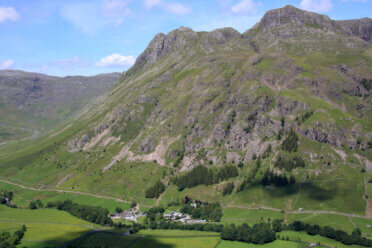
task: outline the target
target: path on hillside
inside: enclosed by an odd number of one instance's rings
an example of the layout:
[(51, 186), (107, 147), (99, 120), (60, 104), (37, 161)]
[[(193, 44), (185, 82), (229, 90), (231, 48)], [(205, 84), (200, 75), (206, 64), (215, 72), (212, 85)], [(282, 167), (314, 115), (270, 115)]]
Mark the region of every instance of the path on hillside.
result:
[(315, 214), (330, 214), (343, 216), (350, 217), (354, 217), (367, 219), (371, 219), (371, 218), (364, 216), (353, 214), (338, 212), (334, 211), (318, 210), (305, 210), (301, 211), (293, 210), (286, 210), (278, 209), (270, 207), (263, 206), (253, 207), (237, 205), (230, 204), (226, 204), (225, 207), (229, 207), (238, 208), (244, 209), (257, 210), (261, 209), (274, 211), (279, 212), (295, 214), (302, 214), (306, 213)]
[(25, 189), (36, 191), (46, 191), (64, 193), (71, 193), (75, 194), (84, 195), (95, 197), (103, 199), (109, 199), (114, 200), (118, 202), (127, 203), (131, 203), (130, 201), (124, 200), (117, 198), (105, 196), (82, 192), (76, 191), (63, 190), (53, 189), (40, 189), (26, 186), (15, 183), (2, 179), (0, 179), (0, 183), (1, 182), (9, 184)]
[[(339, 212), (334, 211), (318, 210), (306, 210), (302, 211), (290, 210), (283, 210), (270, 207), (263, 206), (255, 207), (244, 206), (238, 205), (227, 204), (224, 206), (228, 207), (232, 207), (246, 209), (252, 209), (252, 210), (256, 209), (261, 209), (270, 210), (278, 212), (283, 212), (297, 214), (305, 213), (318, 214), (330, 214), (343, 216), (350, 217), (354, 217), (368, 219), (372, 219), (368, 217), (359, 215)], [(128, 201), (117, 198), (105, 196), (82, 192), (65, 190), (49, 189), (39, 189), (22, 185), (15, 183), (2, 179), (0, 179), (0, 183), (1, 182), (9, 184), (25, 189), (27, 189), (35, 191), (46, 191), (64, 193), (70, 193), (95, 197), (103, 199), (107, 199), (114, 200), (118, 202), (126, 203), (130, 203), (132, 202)], [(146, 207), (152, 207), (150, 206), (141, 204)]]

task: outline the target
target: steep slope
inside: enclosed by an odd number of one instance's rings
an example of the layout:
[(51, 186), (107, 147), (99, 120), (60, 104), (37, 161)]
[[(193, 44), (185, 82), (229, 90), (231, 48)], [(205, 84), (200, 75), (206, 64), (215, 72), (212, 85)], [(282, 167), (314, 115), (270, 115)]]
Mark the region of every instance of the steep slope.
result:
[(98, 96), (110, 89), (116, 83), (120, 76), (120, 73), (103, 74), (91, 77), (71, 76), (62, 78), (40, 74), (21, 71), (7, 70), (0, 70), (0, 113), (1, 117), (0, 126), (0, 143), (25, 136), (37, 134), (45, 128), (52, 127), (76, 113), (87, 103), (93, 98)]
[[(117, 196), (132, 200), (154, 204), (154, 200), (145, 199), (145, 190), (160, 179), (168, 186), (161, 199), (161, 204), (176, 200), (187, 194), (200, 199), (238, 205), (270, 206), (280, 209), (295, 209), (300, 208), (366, 214), (368, 180), (371, 176), (372, 117), (371, 113), (372, 47), (370, 41), (371, 19), (338, 22), (321, 15), (287, 6), (281, 9), (269, 11), (258, 24), (243, 34), (231, 28), (218, 29), (211, 32), (198, 32), (182, 27), (167, 34), (157, 34), (131, 69), (124, 74), (114, 89), (97, 102), (89, 112), (51, 138), (42, 138), (36, 150), (35, 145), (13, 144), (0, 150), (1, 173), (14, 179), (43, 187), (57, 187)], [(216, 171), (225, 164), (239, 166), (239, 176), (230, 180), (240, 189), (228, 197), (221, 194), (227, 180), (214, 181), (212, 185), (188, 187), (182, 191), (177, 190), (177, 177), (201, 164)], [(292, 175), (297, 183), (284, 187), (263, 182), (266, 176)]]

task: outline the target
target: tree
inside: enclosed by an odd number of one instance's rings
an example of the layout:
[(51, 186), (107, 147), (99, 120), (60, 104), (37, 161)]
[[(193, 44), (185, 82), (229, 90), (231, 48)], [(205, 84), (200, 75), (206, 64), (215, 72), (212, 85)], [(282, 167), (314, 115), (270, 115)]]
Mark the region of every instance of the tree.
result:
[(352, 234), (354, 235), (361, 236), (362, 233), (360, 229), (358, 228), (357, 228), (353, 230)]
[(289, 152), (296, 152), (298, 147), (298, 137), (296, 133), (293, 129), (291, 129), (288, 134), (288, 135), (285, 139), (282, 144), (282, 149)]
[(32, 209), (37, 209), (37, 206), (35, 202), (33, 201), (32, 200), (29, 204), (29, 208)]
[(223, 193), (221, 194), (225, 195), (229, 195), (233, 192), (234, 188), (234, 183), (232, 182), (230, 182), (226, 184), (223, 190)]
[(158, 198), (162, 192), (163, 193), (165, 191), (165, 187), (163, 183), (159, 180), (157, 183), (146, 190), (145, 195), (146, 198)]
[(38, 201), (37, 199), (35, 203), (37, 206), (37, 208), (43, 208), (44, 206), (44, 205), (38, 198)]
[(123, 211), (124, 210), (120, 207), (116, 207), (115, 210), (116, 213), (122, 213)]

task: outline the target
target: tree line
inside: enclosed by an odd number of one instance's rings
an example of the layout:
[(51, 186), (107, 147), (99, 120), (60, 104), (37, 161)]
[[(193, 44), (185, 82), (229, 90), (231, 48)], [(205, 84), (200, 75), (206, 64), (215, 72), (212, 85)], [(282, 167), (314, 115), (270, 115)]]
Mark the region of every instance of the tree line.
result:
[(301, 157), (294, 155), (293, 157), (289, 158), (284, 157), (281, 155), (279, 155), (277, 160), (274, 165), (280, 169), (285, 169), (286, 171), (290, 171), (293, 169), (300, 167), (305, 167), (305, 162)]
[(283, 186), (292, 185), (296, 183), (295, 178), (292, 174), (288, 177), (285, 173), (283, 174), (277, 174), (272, 171), (269, 169), (267, 169), (264, 173), (263, 177), (261, 180), (261, 184), (264, 185), (268, 186), (272, 184), (273, 184), (278, 187)]
[(182, 224), (181, 222), (177, 221), (169, 221), (163, 220), (159, 222), (153, 222), (149, 224), (141, 224), (133, 223), (133, 228), (132, 226), (131, 233), (133, 234), (143, 229), (163, 229), (194, 230), (200, 231), (217, 232), (222, 232), (224, 225), (220, 224), (214, 224), (210, 223), (202, 224)]
[(10, 232), (6, 231), (0, 233), (0, 247), (3, 248), (15, 248), (21, 241), (24, 236), (24, 234), (27, 229), (25, 225), (23, 225), (22, 228), (16, 231), (12, 234)]
[(62, 202), (60, 201), (47, 203), (47, 207), (50, 208), (54, 208), (68, 212), (74, 216), (100, 225), (113, 225), (113, 221), (108, 217), (109, 211), (106, 209), (101, 207), (81, 205), (76, 203), (74, 203), (70, 200), (66, 200)]
[(239, 241), (248, 243), (259, 244), (263, 244), (271, 242), (276, 240), (276, 235), (275, 231), (271, 227), (271, 223), (262, 223), (254, 224), (252, 227), (245, 223), (238, 226), (234, 224), (226, 225), (221, 233), (221, 239), (226, 240), (235, 241)]
[(202, 165), (199, 165), (188, 172), (182, 175), (177, 176), (172, 179), (172, 183), (178, 186), (178, 190), (181, 191), (185, 188), (189, 188), (204, 184), (205, 185), (209, 185), (217, 183), (224, 180), (238, 176), (238, 170), (236, 166), (232, 165), (226, 165), (221, 168), (216, 170), (217, 169), (208, 168)]
[(372, 247), (372, 240), (366, 238), (361, 236), (361, 230), (357, 227), (350, 235), (344, 231), (340, 230), (336, 230), (330, 226), (321, 227), (317, 225), (312, 225), (298, 221), (294, 221), (288, 228), (295, 231), (306, 231), (310, 235), (318, 235), (339, 241), (346, 245), (351, 245), (353, 244), (363, 246)]

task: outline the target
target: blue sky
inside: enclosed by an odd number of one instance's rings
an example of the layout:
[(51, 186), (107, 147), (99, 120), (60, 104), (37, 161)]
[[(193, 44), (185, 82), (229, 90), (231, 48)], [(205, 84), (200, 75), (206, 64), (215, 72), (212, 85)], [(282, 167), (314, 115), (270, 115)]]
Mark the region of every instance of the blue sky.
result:
[(127, 70), (134, 62), (136, 57), (144, 50), (155, 34), (161, 32), (166, 33), (181, 26), (190, 27), (197, 31), (209, 31), (217, 28), (229, 26), (243, 32), (253, 26), (263, 15), (268, 10), (281, 7), (290, 4), (300, 8), (329, 15), (333, 19), (351, 19), (367, 17), (371, 17), (372, 9), (372, 0), (294, 0), (290, 1), (274, 0), (137, 0), (88, 0), (84, 1), (60, 0), (0, 0), (0, 69), (17, 69), (61, 76), (70, 75), (92, 75), (101, 73)]

